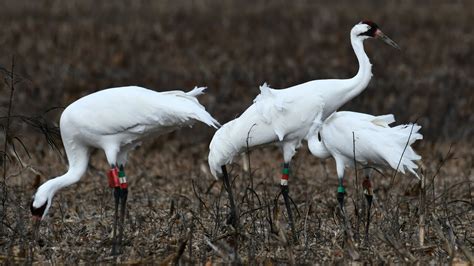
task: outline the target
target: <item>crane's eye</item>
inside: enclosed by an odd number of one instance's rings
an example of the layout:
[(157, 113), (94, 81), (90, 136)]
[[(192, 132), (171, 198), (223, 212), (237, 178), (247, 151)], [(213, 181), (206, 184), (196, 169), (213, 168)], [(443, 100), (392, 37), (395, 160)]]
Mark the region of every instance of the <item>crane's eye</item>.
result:
[(377, 29), (376, 27), (370, 27), (370, 25), (368, 30), (364, 32), (359, 34), (359, 36), (362, 36), (375, 37), (375, 33)]
[(321, 136), (319, 132), (318, 133), (318, 141), (322, 142), (321, 141)]

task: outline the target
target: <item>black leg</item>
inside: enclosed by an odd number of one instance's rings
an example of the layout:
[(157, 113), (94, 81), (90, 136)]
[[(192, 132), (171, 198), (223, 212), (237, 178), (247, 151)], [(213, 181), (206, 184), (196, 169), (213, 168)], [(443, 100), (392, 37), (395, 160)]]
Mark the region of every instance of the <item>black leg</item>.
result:
[(345, 194), (346, 194), (345, 189), (343, 185), (343, 178), (340, 178), (339, 181), (339, 185), (337, 191), (337, 198), (339, 205), (343, 218), (343, 225), (345, 237), (346, 241), (347, 241), (348, 238), (347, 237), (351, 234), (349, 233), (350, 227), (349, 229), (348, 221), (344, 206), (344, 202)]
[(372, 195), (365, 195), (367, 202), (367, 220), (365, 233), (366, 233), (365, 239), (367, 243), (369, 239), (369, 228), (371, 216), (371, 208), (373, 197)]
[(114, 207), (114, 218), (113, 231), (112, 248), (111, 255), (115, 256), (118, 254), (117, 245), (117, 228), (119, 217), (118, 219), (119, 213), (119, 204), (121, 200), (121, 192), (120, 183), (118, 175), (118, 170), (116, 166), (111, 164), (111, 168), (108, 173), (108, 177), (109, 187), (113, 188), (114, 192), (114, 198), (115, 202)]
[(224, 166), (221, 167), (223, 174), (223, 179), (224, 187), (228, 195), (228, 197), (230, 205), (230, 212), (229, 216), (227, 220), (227, 224), (232, 224), (233, 228), (238, 228), (239, 223), (238, 218), (236, 206), (229, 178), (226, 168), (225, 164)]
[(291, 209), (291, 206), (289, 196), (289, 189), (288, 185), (289, 173), (290, 172), (289, 167), (289, 163), (284, 163), (282, 173), (280, 187), (281, 185), (281, 193), (283, 196), (288, 215), (289, 221), (290, 226), (292, 231), (294, 241), (296, 242), (297, 238), (293, 216)]
[(346, 194), (345, 189), (343, 185), (343, 179), (339, 179), (339, 185), (337, 191), (337, 198), (339, 205), (340, 208), (343, 213), (344, 213), (344, 202), (345, 192)]
[(121, 253), (122, 253), (122, 245), (124, 226), (124, 220), (126, 212), (126, 203), (128, 195), (128, 190), (127, 188), (123, 188), (122, 190), (121, 188), (121, 196), (120, 209), (121, 207), (120, 214), (119, 226), (118, 239), (118, 252)]
[(120, 209), (119, 226), (118, 224), (119, 229), (118, 236), (118, 241), (117, 239), (118, 246), (117, 250), (119, 254), (122, 253), (122, 245), (124, 226), (124, 222), (126, 211), (126, 205), (128, 194), (128, 187), (127, 178), (124, 171), (124, 166), (122, 165), (121, 164), (118, 173), (118, 175), (120, 195)]
[(373, 197), (372, 186), (370, 181), (369, 176), (367, 176), (363, 183), (364, 193), (367, 203), (367, 218), (365, 234), (365, 239), (368, 244), (369, 236), (369, 228), (371, 216), (371, 207), (373, 199)]
[(119, 211), (118, 211), (120, 199), (121, 189), (118, 187), (114, 188), (114, 189), (115, 209), (114, 214), (113, 235), (112, 250), (111, 254), (114, 256), (118, 254), (117, 249), (117, 233), (118, 215)]
[(283, 196), (284, 200), (288, 215), (290, 227), (292, 231), (293, 236), (293, 240), (296, 242), (297, 241), (297, 237), (294, 223), (289, 196), (289, 190), (288, 185), (284, 186), (285, 185), (281, 185), (281, 193)]
[(344, 212), (344, 199), (345, 193), (341, 192), (338, 192), (337, 194), (337, 198), (339, 205), (341, 211)]

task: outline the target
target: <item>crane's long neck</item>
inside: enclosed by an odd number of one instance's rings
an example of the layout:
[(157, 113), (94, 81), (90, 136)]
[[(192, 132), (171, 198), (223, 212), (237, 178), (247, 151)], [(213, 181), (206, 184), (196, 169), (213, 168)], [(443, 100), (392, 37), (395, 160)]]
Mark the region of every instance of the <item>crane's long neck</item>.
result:
[(359, 64), (359, 69), (356, 75), (352, 78), (341, 81), (341, 86), (336, 86), (331, 89), (330, 99), (326, 99), (327, 107), (325, 111), (324, 118), (328, 117), (332, 113), (344, 104), (352, 99), (361, 93), (367, 86), (372, 76), (372, 71), (371, 73), (372, 66), (367, 55), (364, 50), (363, 44), (363, 40), (355, 35), (356, 34), (351, 33), (351, 43)]
[(69, 165), (68, 171), (64, 174), (48, 181), (39, 188), (37, 193), (41, 192), (45, 192), (48, 196), (52, 197), (59, 189), (69, 186), (79, 181), (81, 177), (86, 171), (89, 159), (89, 150), (84, 147), (69, 147), (65, 142), (66, 153), (68, 157)]
[(351, 35), (351, 43), (359, 63), (359, 69), (356, 75), (351, 79), (352, 83), (352, 88), (348, 92), (344, 100), (348, 101), (350, 100), (362, 92), (367, 86), (371, 79), (372, 75), (371, 68), (372, 70), (372, 65), (365, 51), (363, 46), (363, 42), (360, 38), (356, 38)]

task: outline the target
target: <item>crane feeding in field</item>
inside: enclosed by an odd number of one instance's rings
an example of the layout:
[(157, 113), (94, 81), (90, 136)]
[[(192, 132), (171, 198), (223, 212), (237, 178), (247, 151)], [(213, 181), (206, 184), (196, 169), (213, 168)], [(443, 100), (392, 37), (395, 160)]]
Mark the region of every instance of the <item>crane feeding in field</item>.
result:
[(318, 158), (324, 159), (331, 156), (335, 159), (338, 178), (339, 179), (338, 194), (338, 198), (341, 209), (343, 209), (343, 201), (345, 192), (344, 183), (344, 170), (347, 166), (354, 167), (356, 162), (364, 166), (365, 179), (363, 183), (364, 192), (368, 206), (366, 229), (366, 238), (368, 235), (368, 231), (370, 220), (370, 212), (372, 201), (372, 186), (370, 180), (370, 167), (379, 168), (391, 168), (404, 174), (406, 169), (417, 177), (415, 170), (419, 167), (413, 162), (421, 159), (421, 156), (417, 155), (411, 146), (416, 140), (420, 140), (424, 137), (418, 132), (422, 127), (416, 124), (400, 125), (393, 127), (388, 126), (395, 121), (393, 114), (379, 116), (375, 116), (367, 114), (354, 112), (343, 111), (334, 113), (325, 120), (320, 128), (319, 132), (308, 137), (308, 146), (311, 153)]
[(295, 232), (288, 196), (288, 186), (289, 166), (290, 162), (301, 142), (305, 137), (313, 135), (317, 130), (322, 121), (344, 104), (362, 92), (368, 84), (372, 76), (371, 68), (372, 66), (363, 48), (363, 40), (370, 38), (378, 38), (395, 48), (399, 48), (397, 44), (381, 32), (376, 24), (370, 21), (362, 21), (354, 26), (350, 33), (351, 43), (359, 63), (359, 70), (353, 78), (347, 79), (336, 79), (314, 80), (288, 88), (278, 90), (269, 88), (266, 84), (260, 87), (261, 93), (255, 98), (254, 103), (237, 118), (227, 123), (216, 132), (210, 144), (210, 151), (208, 161), (212, 173), (217, 179), (222, 177), (231, 202), (231, 217), (235, 224), (236, 212), (231, 190), (226, 171), (225, 165), (231, 162), (234, 157), (245, 150), (247, 146), (251, 148), (257, 146), (274, 143), (280, 146), (283, 152), (284, 162), (283, 174), (281, 180), (281, 190), (285, 201), (292, 230)]
[[(128, 86), (108, 89), (95, 92), (79, 99), (68, 106), (61, 115), (60, 122), (60, 131), (69, 164), (68, 170), (65, 174), (49, 180), (40, 186), (33, 197), (31, 205), (31, 212), (38, 222), (45, 217), (50, 207), (55, 193), (60, 189), (78, 182), (87, 169), (91, 150), (95, 148), (102, 149), (111, 168), (108, 173), (110, 187), (114, 188), (115, 208), (115, 217), (113, 232), (114, 243), (112, 253), (116, 254), (118, 244), (120, 248), (123, 231), (123, 222), (128, 191), (126, 177), (124, 171), (128, 152), (137, 146), (145, 138), (167, 133), (182, 127), (191, 126), (194, 122), (199, 121), (217, 129), (219, 124), (205, 109), (198, 101), (196, 97), (202, 94), (205, 88), (195, 88), (189, 92), (177, 91), (158, 92), (135, 86)], [(121, 207), (118, 242), (116, 236), (119, 202)]]

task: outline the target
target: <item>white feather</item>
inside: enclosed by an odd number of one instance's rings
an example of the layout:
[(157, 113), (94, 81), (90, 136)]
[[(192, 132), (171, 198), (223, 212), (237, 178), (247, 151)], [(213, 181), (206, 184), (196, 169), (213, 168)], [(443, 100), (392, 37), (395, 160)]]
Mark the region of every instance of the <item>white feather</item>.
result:
[(217, 179), (221, 174), (221, 167), (232, 161), (233, 157), (245, 150), (247, 146), (247, 135), (249, 148), (272, 143), (278, 144), (282, 149), (285, 162), (289, 162), (304, 138), (308, 139), (320, 128), (322, 121), (344, 104), (362, 92), (368, 84), (372, 76), (371, 70), (372, 66), (363, 48), (363, 41), (368, 37), (360, 34), (368, 30), (368, 25), (358, 24), (353, 27), (350, 34), (352, 46), (359, 62), (359, 70), (353, 78), (347, 79), (333, 79), (315, 80), (284, 89), (272, 89), (266, 83), (260, 86), (260, 93), (254, 100), (253, 104), (239, 117), (226, 124), (217, 131), (210, 144), (209, 163), (212, 173)]
[(390, 167), (393, 169), (397, 169), (404, 174), (406, 169), (418, 177), (416, 172), (417, 166), (414, 162), (422, 158), (416, 153), (411, 146), (415, 141), (423, 138), (419, 131), (422, 127), (416, 124), (401, 125), (393, 127), (387, 125), (395, 121), (393, 115), (374, 116), (366, 114), (353, 112), (336, 112), (324, 121), (320, 131), (321, 140), (320, 141), (314, 136), (308, 140), (308, 145), (312, 154), (323, 159), (329, 155), (335, 158), (338, 170), (338, 175), (341, 179), (344, 174), (343, 169), (348, 166), (353, 167), (354, 157), (353, 141), (355, 140), (355, 153), (356, 161), (363, 165), (369, 165), (377, 167)]
[(78, 182), (87, 168), (91, 148), (98, 148), (104, 150), (109, 165), (126, 164), (127, 154), (144, 139), (153, 136), (161, 135), (182, 127), (189, 126), (198, 121), (216, 128), (220, 125), (205, 109), (195, 97), (203, 93), (204, 88), (196, 88), (189, 92), (177, 91), (158, 92), (135, 86), (128, 86), (102, 90), (88, 95), (79, 99), (68, 106), (64, 111), (60, 120), (61, 135), (69, 163), (69, 168), (66, 174), (50, 180), (38, 188), (32, 204), (33, 208), (38, 208), (47, 202), (47, 207), (44, 212), (43, 217), (47, 212), (51, 204), (51, 200), (57, 190), (61, 188)]

